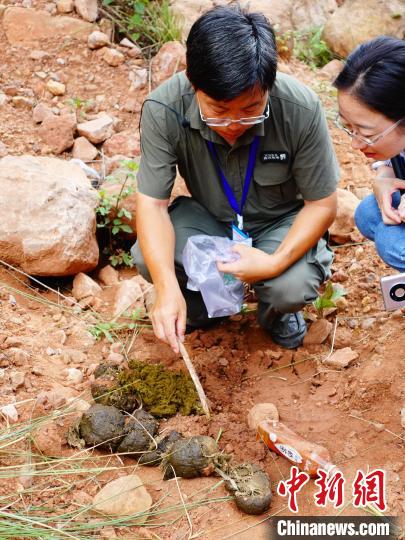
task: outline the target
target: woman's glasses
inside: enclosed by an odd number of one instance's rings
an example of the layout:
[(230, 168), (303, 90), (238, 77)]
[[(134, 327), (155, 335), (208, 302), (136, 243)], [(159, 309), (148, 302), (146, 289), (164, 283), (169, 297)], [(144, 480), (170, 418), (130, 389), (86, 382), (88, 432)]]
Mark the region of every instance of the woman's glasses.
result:
[(355, 138), (369, 146), (376, 144), (378, 141), (391, 132), (405, 119), (402, 118), (379, 134), (373, 137), (367, 138), (369, 137), (364, 137), (360, 135), (354, 130), (350, 130), (346, 124), (342, 120), (338, 112), (334, 122), (336, 126), (346, 132), (351, 138)]

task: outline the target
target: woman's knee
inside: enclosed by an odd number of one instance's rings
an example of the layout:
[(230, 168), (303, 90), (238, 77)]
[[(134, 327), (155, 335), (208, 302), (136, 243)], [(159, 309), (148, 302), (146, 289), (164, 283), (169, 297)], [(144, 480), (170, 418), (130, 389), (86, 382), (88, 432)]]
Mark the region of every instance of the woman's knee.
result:
[(357, 227), (362, 234), (373, 241), (375, 237), (375, 230), (376, 228), (382, 220), (381, 213), (374, 195), (371, 194), (361, 201), (355, 210), (354, 219)]
[(375, 246), (378, 254), (385, 263), (401, 272), (405, 272), (405, 223), (398, 225), (386, 225), (383, 222), (377, 229), (375, 237)]

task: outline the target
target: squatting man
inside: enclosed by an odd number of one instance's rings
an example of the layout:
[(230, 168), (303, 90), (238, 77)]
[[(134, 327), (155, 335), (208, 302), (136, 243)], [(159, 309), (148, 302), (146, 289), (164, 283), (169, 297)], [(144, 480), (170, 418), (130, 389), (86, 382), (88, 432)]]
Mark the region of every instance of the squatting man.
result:
[[(274, 32), (264, 15), (229, 6), (216, 8), (205, 13), (192, 26), (187, 42), (186, 72), (176, 74), (151, 93), (144, 104), (141, 122), (141, 160), (138, 174), (137, 219), (138, 240), (131, 250), (139, 272), (155, 285), (156, 299), (151, 315), (155, 335), (178, 352), (178, 339), (183, 340), (185, 332), (212, 325), (200, 293), (186, 289), (187, 278), (182, 263), (182, 252), (189, 236), (200, 234), (232, 238), (232, 223), (252, 239), (252, 247), (240, 243), (234, 247), (240, 258), (234, 263), (217, 263), (218, 269), (231, 274), (254, 287), (258, 300), (258, 321), (276, 343), (289, 349), (301, 345), (307, 327), (300, 310), (317, 297), (319, 287), (329, 276), (333, 255), (327, 244), (327, 230), (336, 216), (338, 166), (319, 99), (312, 91), (290, 76), (277, 71), (277, 56)], [(169, 204), (177, 168), (192, 197), (180, 196)]]

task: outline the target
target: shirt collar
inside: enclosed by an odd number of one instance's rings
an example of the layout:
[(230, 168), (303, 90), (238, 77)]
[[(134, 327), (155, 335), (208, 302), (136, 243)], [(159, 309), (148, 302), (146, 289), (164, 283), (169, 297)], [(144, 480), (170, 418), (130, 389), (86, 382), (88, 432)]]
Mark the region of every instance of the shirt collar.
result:
[[(206, 125), (201, 119), (198, 103), (194, 94), (190, 105), (185, 114), (185, 117), (189, 120), (191, 129), (199, 130), (202, 137), (207, 140), (219, 144), (230, 147), (230, 145), (220, 136)], [(251, 144), (255, 136), (265, 136), (265, 124), (270, 120), (268, 119), (261, 123), (254, 125), (239, 138), (232, 147), (232, 149), (242, 146)]]

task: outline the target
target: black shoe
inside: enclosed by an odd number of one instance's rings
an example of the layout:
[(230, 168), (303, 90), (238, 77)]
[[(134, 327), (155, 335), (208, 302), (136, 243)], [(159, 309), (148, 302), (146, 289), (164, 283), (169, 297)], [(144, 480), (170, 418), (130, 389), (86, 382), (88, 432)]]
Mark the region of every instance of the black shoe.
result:
[(269, 331), (269, 333), (275, 343), (285, 348), (290, 349), (296, 348), (302, 344), (305, 335), (307, 331), (307, 327), (301, 311), (296, 313), (281, 314), (276, 317)]
[(187, 318), (185, 334), (188, 334), (196, 330), (200, 329), (205, 330), (203, 329), (208, 329), (229, 318), (227, 317), (217, 317), (210, 319), (205, 319), (201, 321), (196, 320)]

